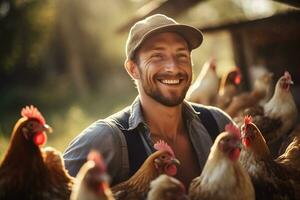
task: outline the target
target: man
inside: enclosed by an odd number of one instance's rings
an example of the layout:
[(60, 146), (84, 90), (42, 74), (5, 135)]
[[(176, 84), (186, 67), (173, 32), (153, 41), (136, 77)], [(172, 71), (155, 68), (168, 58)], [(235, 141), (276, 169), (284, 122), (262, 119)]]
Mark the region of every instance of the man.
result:
[(170, 145), (181, 163), (178, 170), (177, 176), (187, 187), (193, 178), (199, 176), (208, 156), (214, 135), (224, 130), (225, 125), (231, 121), (227, 114), (216, 108), (197, 105), (184, 101), (185, 96), (192, 80), (192, 70), (191, 51), (202, 44), (203, 37), (200, 31), (193, 27), (180, 24), (164, 15), (156, 14), (136, 23), (130, 30), (126, 46), (126, 54), (127, 58), (124, 65), (128, 73), (136, 83), (139, 95), (130, 107), (126, 108), (118, 113), (107, 118), (96, 122), (83, 131), (78, 137), (74, 139), (64, 153), (65, 164), (71, 175), (75, 176), (85, 160), (90, 149), (95, 149), (102, 152), (108, 165), (108, 171), (112, 178), (112, 184), (128, 179), (138, 168), (153, 150), (152, 146), (157, 141), (162, 139)]

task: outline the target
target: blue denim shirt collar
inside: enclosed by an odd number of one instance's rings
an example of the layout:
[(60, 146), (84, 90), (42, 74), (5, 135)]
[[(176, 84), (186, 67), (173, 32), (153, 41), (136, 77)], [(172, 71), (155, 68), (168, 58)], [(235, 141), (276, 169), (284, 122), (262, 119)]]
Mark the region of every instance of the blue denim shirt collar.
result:
[(143, 116), (142, 109), (139, 97), (136, 97), (136, 98), (132, 104), (130, 110), (129, 123), (128, 130), (132, 130), (136, 128), (141, 124), (145, 125), (146, 124)]
[(193, 108), (191, 104), (184, 100), (183, 103), (183, 114), (185, 118), (189, 121), (191, 121), (195, 119), (198, 119), (199, 118), (198, 115), (200, 112), (198, 112)]
[[(146, 127), (146, 123), (143, 116), (141, 103), (138, 95), (130, 107), (129, 125), (127, 130), (132, 130), (136, 128), (141, 124)], [(194, 109), (188, 102), (184, 100), (183, 103), (183, 115), (185, 116), (185, 120), (187, 120), (187, 122), (190, 122), (194, 120), (194, 119), (198, 119), (198, 114), (200, 114), (196, 111)]]

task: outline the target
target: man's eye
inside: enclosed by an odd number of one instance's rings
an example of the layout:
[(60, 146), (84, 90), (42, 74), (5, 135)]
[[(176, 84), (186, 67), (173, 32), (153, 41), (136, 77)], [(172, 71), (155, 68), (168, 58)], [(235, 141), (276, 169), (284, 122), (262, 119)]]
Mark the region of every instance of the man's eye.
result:
[(178, 57), (187, 57), (187, 55), (185, 54), (179, 54)]
[(180, 59), (181, 59), (185, 60), (188, 59), (188, 55), (184, 54), (179, 54), (176, 56)]
[(155, 58), (162, 58), (162, 55), (160, 54), (154, 54), (150, 57)]

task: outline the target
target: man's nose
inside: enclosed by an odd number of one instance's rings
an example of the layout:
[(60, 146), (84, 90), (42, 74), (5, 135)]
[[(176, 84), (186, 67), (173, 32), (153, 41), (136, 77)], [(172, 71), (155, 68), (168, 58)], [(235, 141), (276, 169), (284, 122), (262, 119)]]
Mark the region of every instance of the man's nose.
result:
[(178, 69), (178, 64), (176, 58), (175, 58), (172, 56), (170, 56), (165, 64), (165, 67), (167, 71), (174, 71)]

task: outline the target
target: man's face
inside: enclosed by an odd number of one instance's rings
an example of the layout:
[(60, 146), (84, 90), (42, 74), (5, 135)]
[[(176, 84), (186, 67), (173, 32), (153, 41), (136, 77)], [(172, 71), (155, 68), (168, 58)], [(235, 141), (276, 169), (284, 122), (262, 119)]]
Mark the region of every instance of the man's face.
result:
[(162, 104), (170, 107), (178, 105), (182, 102), (191, 83), (192, 77), (191, 56), (186, 41), (176, 33), (167, 32), (154, 35), (145, 41), (137, 53), (138, 63), (138, 70), (141, 78), (138, 81), (138, 86), (140, 90), (140, 95), (146, 95)]

